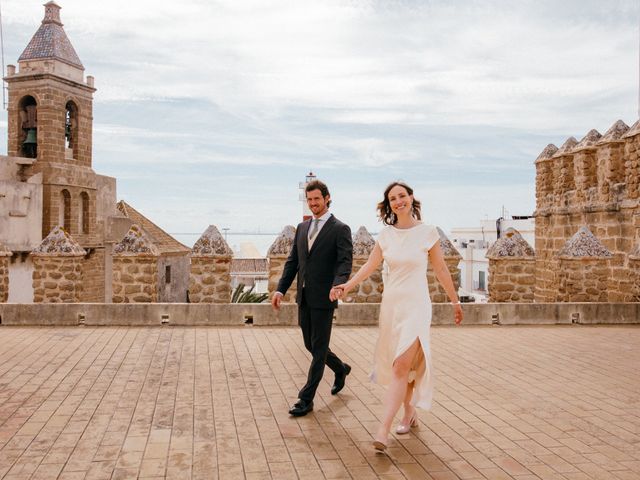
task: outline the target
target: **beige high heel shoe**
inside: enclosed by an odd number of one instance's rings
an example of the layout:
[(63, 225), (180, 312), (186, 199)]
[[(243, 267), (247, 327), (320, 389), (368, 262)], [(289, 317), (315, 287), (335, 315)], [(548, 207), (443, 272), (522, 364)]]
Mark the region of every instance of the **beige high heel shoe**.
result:
[(412, 427), (417, 427), (418, 425), (417, 410), (414, 410), (414, 412), (410, 420), (407, 425), (403, 424), (404, 423), (399, 423), (396, 429), (396, 434), (400, 434), (400, 435), (409, 433)]

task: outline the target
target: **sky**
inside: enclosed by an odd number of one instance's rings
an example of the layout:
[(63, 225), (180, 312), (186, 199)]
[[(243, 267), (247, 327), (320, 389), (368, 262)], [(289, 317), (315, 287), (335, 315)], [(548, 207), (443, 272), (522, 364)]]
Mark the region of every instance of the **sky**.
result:
[[(59, 0), (63, 25), (88, 74), (95, 76), (93, 166), (95, 172), (117, 178), (118, 195), (171, 233), (201, 233), (211, 224), (237, 232), (275, 232), (302, 219), (298, 185), (310, 170), (328, 184), (333, 199), (332, 212), (355, 230), (362, 224), (374, 233), (381, 229), (374, 209), (386, 185), (393, 180), (406, 180), (422, 203), (424, 220), (445, 229), (476, 226), (482, 218), (499, 218), (503, 207), (512, 215), (531, 215), (535, 208), (535, 159), (549, 142), (559, 146), (571, 135), (580, 140), (592, 127), (603, 133), (619, 118), (631, 125), (638, 117), (639, 4), (637, 0), (520, 0), (516, 1), (396, 0), (296, 0), (242, 1)], [(1, 0), (5, 64), (14, 64), (43, 19), (43, 0)], [(6, 111), (0, 118), (0, 135), (6, 138)]]

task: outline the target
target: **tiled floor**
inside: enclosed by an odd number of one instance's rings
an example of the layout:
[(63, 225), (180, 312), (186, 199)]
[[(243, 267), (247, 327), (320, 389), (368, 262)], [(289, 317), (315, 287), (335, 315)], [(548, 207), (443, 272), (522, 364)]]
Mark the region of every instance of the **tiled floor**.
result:
[(640, 479), (640, 327), (433, 327), (432, 345), (436, 376), (436, 403), (432, 411), (420, 414), (420, 427), (410, 435), (393, 439), (388, 455), (375, 454), (369, 444), (380, 413), (384, 389), (369, 382), (368, 373), (377, 329), (335, 327), (331, 348), (354, 367), (343, 393), (333, 398), (329, 392), (333, 378), (329, 371), (319, 390), (314, 413), (297, 420), (286, 413), (305, 377), (309, 359), (296, 328), (106, 328), (0, 328), (0, 476), (6, 479), (245, 478), (260, 479), (315, 478), (538, 479)]

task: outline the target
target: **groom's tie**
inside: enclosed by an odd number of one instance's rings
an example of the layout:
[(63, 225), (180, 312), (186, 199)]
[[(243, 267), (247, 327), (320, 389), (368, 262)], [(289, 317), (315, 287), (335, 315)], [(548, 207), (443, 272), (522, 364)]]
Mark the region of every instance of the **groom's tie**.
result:
[(309, 248), (310, 250), (314, 242), (316, 236), (318, 232), (320, 219), (314, 219), (313, 221), (314, 223), (309, 235)]

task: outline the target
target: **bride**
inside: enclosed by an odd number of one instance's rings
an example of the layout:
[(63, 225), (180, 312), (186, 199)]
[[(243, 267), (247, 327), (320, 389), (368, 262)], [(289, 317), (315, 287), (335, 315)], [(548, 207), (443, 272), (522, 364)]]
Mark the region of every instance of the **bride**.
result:
[(379, 319), (379, 335), (375, 349), (373, 370), (370, 378), (375, 382), (389, 387), (385, 396), (383, 418), (374, 438), (373, 447), (381, 452), (387, 448), (389, 433), (394, 418), (402, 403), (405, 414), (396, 429), (396, 434), (406, 434), (418, 423), (417, 408), (430, 409), (433, 395), (433, 374), (430, 347), (431, 304), (427, 280), (427, 268), (430, 261), (437, 278), (443, 286), (453, 306), (455, 323), (459, 325), (464, 317), (450, 273), (445, 263), (436, 226), (421, 223), (420, 202), (414, 198), (412, 189), (403, 182), (393, 182), (385, 190), (383, 199), (377, 207), (380, 218), (386, 226), (380, 233), (368, 260), (350, 280), (343, 284), (334, 286), (330, 293), (331, 300), (345, 298), (349, 291), (373, 273), (384, 259), (388, 267)]

